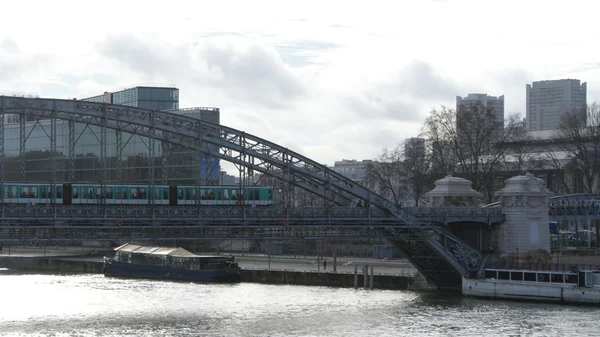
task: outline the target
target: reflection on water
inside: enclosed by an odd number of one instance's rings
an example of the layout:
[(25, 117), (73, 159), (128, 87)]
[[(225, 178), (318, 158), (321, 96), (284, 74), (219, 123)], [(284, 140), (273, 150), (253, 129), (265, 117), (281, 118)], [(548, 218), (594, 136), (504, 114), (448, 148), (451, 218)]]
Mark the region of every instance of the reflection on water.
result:
[(445, 336), (449, 335), (464, 336), (586, 336), (597, 334), (596, 321), (600, 309), (593, 307), (478, 300), (449, 294), (400, 291), (359, 290), (318, 287), (281, 286), (245, 283), (229, 285), (201, 284), (143, 280), (128, 280), (109, 278), (99, 275), (56, 275), (0, 271), (0, 335), (5, 336), (268, 336)]

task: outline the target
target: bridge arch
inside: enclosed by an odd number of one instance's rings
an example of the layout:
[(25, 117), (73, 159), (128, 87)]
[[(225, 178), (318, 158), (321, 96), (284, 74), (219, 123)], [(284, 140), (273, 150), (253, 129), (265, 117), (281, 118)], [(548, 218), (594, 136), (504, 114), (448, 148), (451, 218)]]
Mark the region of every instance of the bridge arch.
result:
[[(399, 210), (388, 200), (325, 166), (284, 147), (251, 134), (225, 126), (211, 123), (194, 118), (173, 113), (119, 105), (73, 100), (13, 97), (0, 96), (0, 114), (33, 115), (37, 118), (50, 119), (51, 123), (57, 120), (63, 120), (117, 130), (184, 147), (263, 173), (327, 199), (338, 205), (349, 206), (354, 198), (360, 200), (365, 204), (373, 206), (399, 216)], [(0, 155), (4, 154), (3, 133), (0, 138)], [(212, 151), (208, 144), (218, 147), (219, 152)], [(4, 118), (1, 119), (2, 127), (0, 132), (4, 132)], [(101, 142), (101, 147), (107, 146)]]

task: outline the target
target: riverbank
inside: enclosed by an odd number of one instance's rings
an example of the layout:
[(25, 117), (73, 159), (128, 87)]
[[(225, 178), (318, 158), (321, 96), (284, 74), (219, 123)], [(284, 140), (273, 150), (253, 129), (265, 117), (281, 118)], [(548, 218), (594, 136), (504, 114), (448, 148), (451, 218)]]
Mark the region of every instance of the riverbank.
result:
[[(249, 282), (269, 284), (318, 286), (343, 287), (347, 288), (352, 287), (397, 290), (406, 290), (413, 286), (416, 279), (414, 275), (386, 275), (379, 274), (369, 275), (365, 278), (361, 268), (357, 267), (357, 275), (352, 272), (333, 272), (331, 265), (329, 270), (323, 269), (317, 270), (305, 270), (306, 263), (312, 269), (312, 261), (295, 261), (293, 262), (287, 261), (286, 269), (242, 269), (241, 274), (242, 282)], [(95, 257), (57, 257), (7, 256), (0, 256), (0, 268), (58, 273), (103, 273), (103, 262), (101, 258)], [(278, 266), (283, 263), (275, 258), (271, 261), (262, 261), (260, 257), (245, 257), (240, 260), (250, 259), (254, 263), (269, 263), (269, 266)], [(344, 265), (342, 269), (354, 269), (354, 265)], [(303, 270), (294, 270), (295, 266)], [(367, 265), (366, 261), (359, 262)]]

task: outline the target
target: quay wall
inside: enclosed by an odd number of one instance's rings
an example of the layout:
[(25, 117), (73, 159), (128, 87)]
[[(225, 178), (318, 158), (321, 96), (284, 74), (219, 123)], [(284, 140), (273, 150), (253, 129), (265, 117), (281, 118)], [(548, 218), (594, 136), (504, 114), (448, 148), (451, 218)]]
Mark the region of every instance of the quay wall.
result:
[[(241, 282), (289, 285), (324, 286), (337, 287), (354, 287), (354, 274), (344, 274), (325, 272), (305, 272), (285, 270), (247, 270), (241, 269)], [(63, 273), (103, 273), (103, 262), (99, 261), (79, 260), (39, 257), (0, 257), (0, 268), (4, 268), (20, 270), (28, 270)], [(416, 279), (411, 276), (377, 275), (373, 275), (373, 289), (404, 290), (410, 288)], [(359, 273), (357, 277), (357, 287), (364, 288), (364, 275)], [(370, 287), (370, 274), (367, 281), (367, 287)]]
[(55, 258), (29, 257), (0, 257), (0, 268), (16, 269), (21, 270), (32, 270), (54, 272), (90, 273), (103, 273), (103, 262), (97, 261), (76, 260)]

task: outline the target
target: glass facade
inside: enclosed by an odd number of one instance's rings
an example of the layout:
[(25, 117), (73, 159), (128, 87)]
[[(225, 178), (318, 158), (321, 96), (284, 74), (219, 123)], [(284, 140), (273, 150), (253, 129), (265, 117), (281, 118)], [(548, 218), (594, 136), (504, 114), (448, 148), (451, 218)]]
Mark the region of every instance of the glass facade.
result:
[[(115, 130), (107, 129), (104, 166), (101, 162), (101, 128), (74, 123), (74, 137), (73, 182), (106, 183), (146, 183), (152, 180), (156, 183), (191, 184), (218, 184), (220, 172), (219, 160), (204, 154), (199, 155), (181, 146), (164, 144), (157, 140), (153, 142), (148, 138), (122, 132), (120, 155), (117, 145), (117, 134)], [(24, 178), (21, 174), (20, 126), (18, 118), (11, 120), (7, 117), (4, 130), (5, 140), (5, 181), (49, 182), (52, 178), (51, 170), (56, 169), (56, 182), (70, 182), (69, 155), (69, 129), (68, 122), (58, 120), (56, 124), (56, 151), (53, 161), (50, 151), (50, 120), (26, 121), (25, 126)], [(110, 94), (95, 96), (85, 100), (100, 102), (112, 97), (113, 103), (150, 108), (178, 106), (179, 89), (138, 87)], [(214, 108), (195, 108), (182, 110), (170, 111), (188, 115), (219, 124), (219, 110)], [(152, 162), (154, 162), (154, 177), (150, 177)], [(218, 147), (211, 146), (210, 151), (219, 151)], [(164, 165), (163, 151), (165, 151), (166, 165)], [(153, 147), (154, 157), (149, 156)]]
[(179, 108), (179, 90), (175, 88), (136, 87), (124, 90), (112, 94), (112, 103), (156, 110), (175, 110)]

